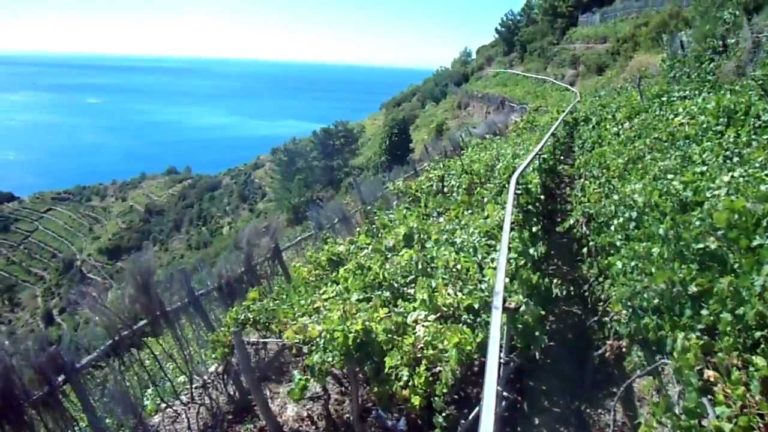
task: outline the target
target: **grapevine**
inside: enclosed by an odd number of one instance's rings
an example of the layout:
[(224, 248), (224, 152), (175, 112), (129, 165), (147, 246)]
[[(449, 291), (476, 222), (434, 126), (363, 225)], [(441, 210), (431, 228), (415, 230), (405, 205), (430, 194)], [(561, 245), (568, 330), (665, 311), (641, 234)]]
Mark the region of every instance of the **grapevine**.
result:
[[(512, 172), (548, 129), (571, 98), (567, 92), (520, 77), (490, 76), (470, 84), (479, 90), (504, 92), (510, 97), (527, 102), (538, 115), (529, 115), (513, 127), (509, 137), (471, 141), (459, 158), (442, 160), (414, 181), (397, 183), (393, 189), (397, 204), (392, 208), (378, 208), (370, 220), (350, 239), (330, 239), (293, 268), (293, 284), (276, 287), (272, 292), (254, 288), (245, 303), (229, 313), (229, 327), (246, 327), (262, 336), (281, 337), (303, 347), (306, 353), (304, 372), (317, 381), (324, 381), (332, 371), (359, 370), (380, 407), (403, 406), (412, 413), (435, 412), (430, 420), (438, 428), (446, 427), (447, 402), (462, 371), (482, 355), (487, 334), (489, 302), (507, 182)], [(509, 298), (522, 307), (514, 319), (521, 347), (541, 345), (540, 308), (526, 297), (525, 287), (533, 287), (538, 277), (528, 262), (540, 252), (535, 235), (521, 234), (512, 247), (514, 282)], [(523, 203), (537, 200), (535, 175), (524, 191)]]

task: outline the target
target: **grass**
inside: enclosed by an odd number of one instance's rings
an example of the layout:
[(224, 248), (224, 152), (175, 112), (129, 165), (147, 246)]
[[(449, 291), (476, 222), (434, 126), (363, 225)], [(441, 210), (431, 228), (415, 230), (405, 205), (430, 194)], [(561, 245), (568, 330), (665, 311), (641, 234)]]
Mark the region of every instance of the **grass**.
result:
[[(87, 231), (91, 224), (87, 222), (87, 218), (81, 213), (81, 209), (71, 209), (76, 211), (69, 211), (79, 217), (77, 219), (63, 211), (55, 209), (51, 209), (48, 213), (50, 215), (61, 221), (77, 231), (82, 232)], [(82, 223), (85, 222), (86, 224)]]
[(77, 235), (60, 224), (53, 220), (48, 218), (42, 218), (38, 223), (44, 228), (56, 234), (65, 239), (77, 247), (82, 243), (82, 239)]
[(40, 230), (37, 230), (32, 237), (39, 242), (44, 244), (57, 251), (63, 255), (72, 253), (71, 249), (65, 244), (51, 235)]
[(601, 44), (610, 42), (627, 35), (632, 31), (637, 21), (643, 19), (643, 17), (637, 17), (632, 19), (620, 20), (598, 25), (585, 27), (577, 27), (570, 30), (566, 35), (563, 41), (564, 44)]
[(35, 276), (26, 269), (7, 257), (3, 259), (3, 265), (2, 267), (3, 271), (15, 277), (24, 282), (30, 283), (31, 284), (35, 282)]
[(445, 122), (447, 131), (452, 120), (456, 119), (458, 115), (458, 111), (456, 107), (457, 97), (452, 94), (438, 104), (431, 104), (424, 108), (420, 115), (411, 128), (411, 134), (413, 142), (414, 154), (419, 155), (423, 148), (427, 144), (433, 139), (435, 128), (438, 123)]
[(376, 159), (382, 142), (384, 138), (384, 129), (383, 125), (385, 116), (383, 111), (379, 111), (361, 122), (364, 132), (360, 142), (360, 150), (358, 155), (352, 162), (353, 166), (364, 168), (368, 167), (372, 161)]

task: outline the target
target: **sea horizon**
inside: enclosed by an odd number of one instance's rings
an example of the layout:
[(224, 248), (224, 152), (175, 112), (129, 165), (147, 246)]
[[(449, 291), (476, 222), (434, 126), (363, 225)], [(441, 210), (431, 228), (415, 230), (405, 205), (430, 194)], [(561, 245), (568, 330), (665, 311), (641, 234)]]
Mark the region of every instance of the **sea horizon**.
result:
[(46, 58), (121, 59), (145, 60), (190, 61), (221, 61), (263, 63), (273, 63), (289, 65), (328, 66), (359, 68), (370, 68), (417, 71), (431, 73), (441, 66), (417, 65), (402, 65), (378, 63), (361, 63), (349, 62), (291, 59), (268, 59), (244, 56), (240, 57), (234, 56), (203, 56), (176, 54), (158, 55), (153, 54), (127, 53), (68, 52), (26, 51), (0, 51), (0, 59), (17, 57)]
[(260, 59), (40, 53), (0, 53), (0, 188), (24, 197), (40, 192), (68, 189), (75, 186), (125, 180), (138, 176), (142, 172), (157, 173), (172, 165), (180, 168), (190, 166), (195, 173), (212, 174), (250, 162), (291, 138), (306, 136), (309, 132), (338, 120), (359, 121), (376, 112), (387, 99), (428, 76), (433, 70), (396, 67), (264, 60)]

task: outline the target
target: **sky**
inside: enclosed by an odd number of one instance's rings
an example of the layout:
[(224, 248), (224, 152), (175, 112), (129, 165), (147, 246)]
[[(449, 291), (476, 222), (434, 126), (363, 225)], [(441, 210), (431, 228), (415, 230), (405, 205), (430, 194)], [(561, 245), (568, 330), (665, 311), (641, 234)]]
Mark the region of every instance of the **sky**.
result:
[(464, 46), (475, 49), (493, 39), (493, 30), (502, 15), (511, 8), (519, 8), (522, 0), (47, 0), (0, 0), (0, 53), (58, 53), (245, 58), (273, 60), (432, 68), (449, 63)]

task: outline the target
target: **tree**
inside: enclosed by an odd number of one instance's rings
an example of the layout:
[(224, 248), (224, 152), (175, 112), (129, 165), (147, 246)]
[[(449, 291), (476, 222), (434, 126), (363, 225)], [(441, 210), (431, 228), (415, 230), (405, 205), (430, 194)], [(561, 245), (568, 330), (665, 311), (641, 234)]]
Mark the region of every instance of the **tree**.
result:
[(271, 192), (278, 209), (286, 214), (290, 223), (301, 223), (305, 218), (305, 211), (315, 189), (313, 178), (314, 167), (312, 162), (311, 149), (307, 140), (293, 138), (286, 143), (271, 150), (272, 165)]
[(535, 25), (539, 23), (538, 14), (539, 16), (538, 8), (539, 4), (539, 0), (526, 0), (520, 11), (519, 15), (521, 20), (521, 26), (526, 27), (530, 27)]
[(406, 117), (398, 113), (387, 114), (384, 124), (385, 132), (385, 137), (383, 145), (383, 161), (387, 170), (396, 166), (403, 165), (407, 162), (412, 150), (412, 138), (410, 132), (410, 128), (411, 124)]
[(552, 33), (556, 42), (560, 42), (568, 30), (576, 25), (578, 21), (578, 14), (574, 0), (541, 0), (539, 3), (539, 14), (542, 22)]
[(528, 51), (530, 45), (539, 41), (541, 37), (547, 37), (538, 31), (540, 22), (540, 0), (526, 0), (518, 13), (513, 10), (508, 11), (502, 18), (496, 29), (497, 40), (501, 42), (506, 54), (517, 53), (521, 56), (525, 55)]
[(560, 42), (570, 28), (576, 26), (579, 14), (597, 8), (613, 3), (613, 0), (526, 0), (519, 12), (511, 10), (504, 15), (496, 29), (497, 40), (501, 42), (504, 48), (505, 54), (517, 53), (521, 56), (528, 54), (544, 57), (548, 56), (552, 46)]
[(768, 4), (768, 0), (739, 0), (739, 5), (748, 19), (750, 19), (762, 11)]
[(498, 39), (501, 41), (504, 48), (504, 53), (508, 55), (519, 50), (519, 39), (520, 33), (523, 27), (523, 19), (521, 15), (513, 10), (509, 10), (502, 18), (495, 30)]
[(458, 56), (452, 60), (451, 69), (459, 71), (466, 71), (470, 69), (474, 57), (471, 48), (465, 47), (460, 51)]
[(287, 214), (291, 224), (304, 222), (309, 205), (319, 194), (329, 191), (338, 192), (345, 180), (352, 175), (352, 161), (358, 153), (362, 129), (354, 126), (346, 121), (337, 121), (331, 125), (314, 131), (309, 138), (301, 139), (293, 138), (281, 146), (274, 148), (271, 153), (272, 170), (271, 191), (278, 208)]
[(4, 204), (13, 202), (19, 200), (20, 198), (13, 193), (8, 191), (0, 191), (0, 204)]
[(452, 62), (450, 68), (440, 67), (429, 77), (424, 80), (420, 85), (412, 86), (384, 103), (381, 108), (386, 111), (390, 112), (401, 109), (408, 111), (413, 109), (414, 105), (416, 110), (420, 110), (429, 103), (439, 103), (447, 97), (451, 88), (461, 86), (468, 81), (472, 73), (473, 53), (469, 48), (464, 48)]
[(351, 175), (350, 168), (351, 161), (356, 156), (362, 130), (352, 127), (348, 121), (337, 121), (328, 127), (324, 127), (312, 133), (310, 140), (312, 151), (311, 157), (316, 158), (312, 165), (315, 172), (311, 174), (319, 184), (335, 191), (339, 190), (343, 181)]
[(174, 166), (172, 165), (167, 168), (166, 169), (163, 174), (166, 176), (168, 176), (179, 175), (180, 173), (178, 169)]
[(580, 14), (610, 5), (615, 2), (612, 0), (574, 0), (574, 6)]

